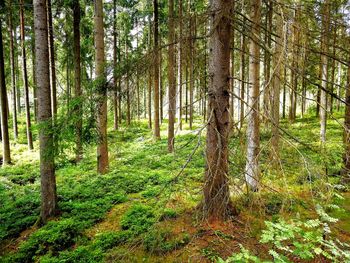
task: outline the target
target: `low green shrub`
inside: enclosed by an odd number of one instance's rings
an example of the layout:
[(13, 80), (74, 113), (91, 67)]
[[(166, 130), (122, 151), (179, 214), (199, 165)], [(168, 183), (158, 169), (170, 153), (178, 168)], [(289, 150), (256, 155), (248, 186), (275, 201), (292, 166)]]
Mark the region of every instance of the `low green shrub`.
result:
[(151, 226), (156, 222), (156, 218), (154, 212), (152, 208), (148, 206), (140, 204), (136, 204), (129, 208), (128, 210), (122, 217), (120, 223), (123, 230), (130, 230), (134, 235), (138, 235), (147, 231), (148, 231)]

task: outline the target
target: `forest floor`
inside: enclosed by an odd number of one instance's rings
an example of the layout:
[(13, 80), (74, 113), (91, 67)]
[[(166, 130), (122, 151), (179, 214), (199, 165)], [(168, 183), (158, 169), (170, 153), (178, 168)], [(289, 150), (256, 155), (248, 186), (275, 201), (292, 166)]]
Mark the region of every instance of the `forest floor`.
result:
[[(113, 131), (111, 127), (108, 132), (110, 171), (107, 175), (97, 175), (96, 169), (95, 147), (86, 146), (84, 160), (77, 165), (69, 154), (56, 161), (57, 190), (59, 202), (60, 214), (46, 225), (40, 228), (34, 226), (39, 214), (40, 204), (39, 159), (37, 143), (34, 151), (28, 151), (23, 136), (12, 146), (13, 165), (0, 169), (0, 262), (209, 262), (229, 257), (234, 253), (253, 255), (272, 261), (273, 251), (283, 251), (274, 240), (269, 243), (261, 240), (270, 221), (283, 226), (283, 234), (294, 239), (302, 239), (306, 232), (290, 227), (307, 222), (311, 227), (326, 226), (331, 230), (321, 234), (345, 246), (344, 242), (350, 242), (350, 194), (339, 178), (343, 152), (341, 123), (333, 118), (328, 122), (326, 147), (321, 147), (319, 143), (319, 121), (311, 115), (297, 120), (293, 125), (283, 120), (282, 127), (280, 162), (277, 167), (270, 164), (270, 133), (268, 128), (262, 129), (260, 157), (263, 187), (259, 193), (247, 194), (243, 176), (245, 161), (245, 133), (235, 130), (230, 141), (230, 181), (232, 201), (239, 214), (224, 223), (202, 221), (201, 214), (197, 207), (201, 200), (205, 162), (204, 156), (205, 133), (198, 118), (191, 132), (185, 123), (183, 131), (177, 133), (175, 154), (167, 153), (166, 122), (162, 124), (161, 140), (154, 141), (145, 121), (135, 122), (129, 127), (122, 126), (119, 131)], [(300, 252), (285, 251), (291, 262), (332, 262), (321, 256), (317, 246), (309, 240), (311, 244), (306, 244), (301, 250), (308, 249), (317, 256), (308, 257)], [(339, 112), (334, 114), (339, 120), (343, 113)], [(25, 135), (23, 122), (19, 131)], [(293, 249), (299, 245), (293, 241)], [(278, 233), (269, 233), (276, 238)], [(313, 234), (320, 233), (318, 227)], [(233, 262), (250, 262), (246, 260)]]

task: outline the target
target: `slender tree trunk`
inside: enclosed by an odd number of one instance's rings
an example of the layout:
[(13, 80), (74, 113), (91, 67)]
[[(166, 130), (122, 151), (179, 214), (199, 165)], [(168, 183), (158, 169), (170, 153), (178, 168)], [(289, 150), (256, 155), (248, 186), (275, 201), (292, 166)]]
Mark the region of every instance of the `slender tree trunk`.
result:
[[(129, 73), (127, 70), (126, 77), (126, 87), (127, 105), (127, 126), (130, 126), (131, 122), (131, 106), (130, 95), (129, 78)], [(128, 62), (128, 44), (126, 40), (125, 43), (125, 61)]]
[[(337, 81), (337, 94), (338, 98), (340, 98), (340, 94), (341, 78), (341, 64), (342, 63), (338, 62), (338, 66)], [(338, 99), (336, 104), (337, 110), (338, 112), (340, 109), (340, 100)]]
[(98, 91), (97, 122), (97, 126), (99, 134), (99, 142), (97, 148), (97, 157), (98, 167), (97, 171), (101, 174), (105, 174), (108, 170), (109, 163), (108, 158), (107, 131), (107, 91), (106, 87), (105, 64), (104, 37), (103, 11), (103, 7), (102, 0), (95, 0), (94, 10), (95, 10), (94, 20), (95, 40), (95, 46), (96, 74), (99, 84)]
[(2, 160), (3, 166), (7, 165), (11, 163), (10, 151), (10, 147), (8, 127), (8, 112), (7, 95), (5, 79), (4, 58), (3, 44), (2, 33), (2, 24), (0, 19), (0, 102), (1, 106), (0, 110), (1, 116), (1, 131), (2, 137), (3, 155)]
[(246, 43), (246, 39), (244, 34), (241, 34), (241, 54), (240, 73), (241, 82), (240, 85), (240, 126), (239, 124), (240, 130), (243, 126), (244, 120), (244, 115), (245, 93), (245, 61)]
[(174, 147), (174, 128), (176, 109), (176, 91), (175, 68), (175, 56), (174, 51), (175, 47), (173, 43), (175, 38), (174, 13), (174, 0), (169, 0), (169, 17), (168, 24), (169, 28), (168, 39), (169, 44), (168, 51), (168, 77), (169, 89), (168, 93), (169, 99), (169, 104), (168, 113), (169, 117), (168, 130), (168, 151), (173, 153)]
[(273, 75), (271, 95), (271, 121), (272, 125), (271, 130), (272, 130), (271, 149), (271, 153), (270, 155), (274, 165), (278, 165), (279, 155), (279, 130), (280, 108), (280, 98), (281, 82), (283, 82), (283, 78), (284, 72), (282, 64), (283, 58), (283, 40), (284, 36), (282, 15), (277, 15), (276, 26), (277, 24), (277, 34), (276, 41), (275, 52), (273, 56), (273, 66), (275, 70)]
[(251, 85), (249, 91), (249, 103), (247, 133), (247, 159), (245, 173), (246, 182), (249, 188), (254, 191), (257, 191), (259, 187), (260, 176), (259, 165), (259, 140), (260, 135), (259, 128), (259, 105), (260, 73), (260, 51), (259, 46), (260, 22), (261, 0), (251, 0), (251, 9), (250, 18), (253, 24), (252, 26), (251, 39), (249, 44), (250, 62), (249, 68), (250, 80)]
[[(204, 207), (203, 205), (204, 216), (210, 220), (222, 220), (226, 219), (230, 211), (230, 201), (228, 179), (228, 140), (230, 128), (229, 107), (229, 97), (230, 56), (231, 24), (230, 16), (232, 11), (232, 0), (210, 0), (211, 19), (210, 52), (209, 72), (210, 80), (209, 87), (208, 120), (206, 146), (206, 163), (204, 191)], [(222, 12), (226, 12), (224, 16)]]
[(183, 68), (182, 70), (183, 64), (183, 34), (183, 7), (182, 0), (179, 0), (178, 4), (179, 6), (179, 22), (178, 20), (179, 26), (179, 40), (178, 47), (179, 45), (178, 52), (178, 101), (179, 99), (178, 108), (178, 121), (179, 129), (182, 130), (182, 93), (183, 81), (182, 76)]
[(328, 75), (328, 59), (326, 55), (328, 51), (328, 43), (329, 19), (329, 13), (330, 3), (326, 0), (323, 7), (324, 12), (323, 13), (322, 26), (323, 30), (322, 34), (321, 47), (322, 52), (321, 59), (321, 66), (322, 70), (321, 81), (322, 88), (320, 92), (320, 127), (321, 125), (320, 132), (320, 137), (321, 143), (325, 143), (326, 139), (327, 112), (327, 94), (326, 89), (327, 91)]
[[(334, 91), (334, 89), (336, 65), (336, 60), (334, 59), (336, 56), (336, 50), (337, 38), (337, 34), (336, 27), (337, 29), (337, 24), (334, 25), (333, 35), (332, 56), (333, 56), (331, 70), (331, 76), (330, 91), (333, 95)], [(329, 98), (328, 109), (332, 115), (333, 111), (333, 96), (328, 96)]]
[(33, 143), (31, 127), (30, 109), (29, 100), (28, 75), (27, 77), (27, 73), (26, 56), (25, 44), (25, 40), (24, 19), (24, 7), (23, 0), (21, 0), (20, 3), (20, 28), (21, 40), (22, 58), (23, 80), (25, 95), (25, 101), (26, 119), (26, 123), (27, 141), (29, 150), (33, 150)]
[(194, 107), (193, 103), (194, 89), (194, 84), (195, 80), (194, 75), (194, 37), (195, 37), (194, 32), (194, 21), (195, 17), (193, 15), (190, 19), (190, 31), (189, 50), (189, 76), (190, 81), (189, 90), (189, 126), (190, 130), (192, 130), (193, 122), (193, 115)]
[(275, 91), (271, 91), (270, 79), (271, 73), (271, 58), (270, 51), (272, 42), (271, 39), (272, 26), (273, 6), (273, 1), (268, 1), (268, 10), (266, 16), (266, 26), (267, 30), (265, 34), (265, 43), (266, 43), (269, 50), (265, 50), (264, 57), (264, 83), (265, 85), (263, 102), (264, 108), (263, 120), (266, 122), (268, 118), (268, 116), (272, 115), (273, 107), (272, 105), (269, 105), (270, 99), (273, 95), (269, 94), (274, 92)]
[(9, 12), (9, 27), (10, 47), (10, 51), (11, 71), (11, 78), (12, 90), (12, 94), (13, 114), (12, 112), (13, 120), (13, 125), (14, 139), (17, 140), (18, 138), (17, 114), (16, 103), (16, 83), (15, 62), (15, 52), (14, 48), (13, 29), (12, 10), (12, 6), (10, 1)]
[(40, 125), (39, 135), (40, 151), (40, 163), (41, 185), (41, 221), (46, 224), (48, 218), (55, 215), (57, 210), (56, 180), (55, 179), (54, 152), (53, 150), (54, 146), (52, 132), (52, 122), (50, 92), (50, 87), (49, 64), (48, 57), (49, 53), (48, 40), (47, 15), (46, 0), (34, 0), (34, 28), (35, 34), (36, 72), (35, 72), (37, 81), (38, 95), (38, 121)]
[(350, 55), (349, 58), (349, 65), (347, 69), (347, 80), (345, 90), (345, 100), (346, 102), (345, 107), (344, 134), (344, 145), (345, 151), (343, 161), (343, 168), (342, 175), (343, 173), (343, 177), (348, 183), (350, 180)]
[(53, 33), (52, 13), (51, 6), (51, 0), (47, 0), (47, 10), (48, 30), (49, 51), (50, 71), (50, 78), (51, 84), (50, 82), (51, 90), (51, 94), (52, 112), (53, 120), (57, 119), (56, 118), (57, 112), (57, 101), (56, 80), (55, 58), (54, 40)]
[(154, 136), (156, 139), (160, 139), (160, 133), (159, 106), (159, 64), (158, 35), (158, 0), (153, 0), (154, 12), (154, 77), (154, 129)]
[[(122, 80), (120, 76), (118, 79), (118, 110), (119, 116), (118, 120), (120, 125), (122, 122), (122, 102), (121, 104), (122, 95), (121, 97), (122, 91)], [(121, 51), (121, 38), (119, 38), (118, 41), (118, 47), (119, 45), (118, 54), (118, 66), (120, 72), (122, 60)]]
[(32, 48), (32, 61), (33, 79), (33, 90), (34, 108), (34, 119), (36, 123), (38, 120), (38, 107), (37, 90), (37, 83), (35, 73), (35, 39), (33, 35)]
[(118, 94), (117, 90), (118, 90), (117, 70), (117, 28), (116, 20), (117, 22), (116, 5), (116, 0), (113, 0), (113, 79), (114, 83), (113, 98), (114, 119), (114, 130), (118, 130)]
[[(151, 66), (148, 70), (148, 128), (151, 129), (152, 129), (152, 79), (153, 81), (152, 76)], [(149, 52), (151, 52), (151, 47), (152, 43), (151, 38), (152, 26), (151, 21), (151, 17), (149, 17), (149, 31), (148, 40), (149, 48)], [(151, 63), (154, 63), (153, 59), (151, 59)]]
[(79, 162), (82, 158), (83, 151), (82, 146), (82, 102), (81, 98), (82, 94), (81, 87), (81, 66), (80, 43), (80, 5), (79, 0), (74, 0), (73, 5), (73, 21), (74, 43), (74, 66), (75, 80), (74, 95), (77, 102), (74, 111), (75, 111), (76, 121), (76, 161)]
[(164, 93), (163, 86), (163, 80), (162, 65), (163, 57), (162, 52), (160, 49), (159, 56), (159, 78), (160, 100), (160, 123), (163, 123), (163, 97)]

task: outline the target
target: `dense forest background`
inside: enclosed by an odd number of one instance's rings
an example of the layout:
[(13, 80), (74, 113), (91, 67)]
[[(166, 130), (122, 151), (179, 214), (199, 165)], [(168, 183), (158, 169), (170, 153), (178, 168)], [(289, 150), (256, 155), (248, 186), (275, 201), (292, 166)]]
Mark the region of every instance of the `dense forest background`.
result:
[(350, 2), (343, 0), (109, 0), (0, 0), (0, 110), (2, 146), (0, 176), (0, 262), (350, 262), (350, 39), (349, 22)]

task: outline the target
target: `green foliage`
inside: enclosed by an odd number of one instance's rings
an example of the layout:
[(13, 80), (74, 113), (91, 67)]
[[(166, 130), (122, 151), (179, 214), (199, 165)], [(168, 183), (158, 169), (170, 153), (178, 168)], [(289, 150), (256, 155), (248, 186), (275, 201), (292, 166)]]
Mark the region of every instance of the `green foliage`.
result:
[[(306, 221), (294, 220), (287, 222), (281, 219), (276, 222), (265, 221), (266, 229), (262, 231), (260, 242), (269, 246), (269, 253), (273, 258), (275, 262), (287, 263), (292, 262), (290, 258), (302, 260), (312, 260), (323, 257), (333, 261), (331, 262), (346, 262), (350, 260), (350, 246), (342, 242), (337, 239), (333, 240), (330, 235), (331, 231), (329, 224), (338, 220), (328, 215), (320, 205), (317, 205), (316, 210), (319, 216), (319, 219), (311, 219)], [(219, 262), (266, 262), (253, 255), (252, 255), (250, 251), (241, 246), (241, 251), (226, 260), (219, 259)]]
[(35, 258), (41, 255), (48, 253), (55, 255), (60, 251), (64, 250), (70, 247), (75, 243), (76, 239), (82, 231), (81, 226), (78, 222), (71, 219), (65, 219), (57, 222), (53, 221), (48, 223), (48, 224), (31, 235), (28, 240), (21, 245), (18, 252), (8, 258), (8, 262), (33, 262)]
[(189, 235), (187, 234), (183, 234), (179, 236), (174, 236), (174, 234), (170, 231), (162, 229), (163, 230), (153, 229), (145, 235), (143, 240), (143, 244), (146, 250), (147, 251), (156, 254), (164, 254), (171, 251), (178, 249), (184, 246), (189, 243), (190, 239)]
[(147, 231), (148, 231), (151, 226), (156, 222), (156, 218), (154, 212), (152, 208), (148, 206), (140, 204), (135, 204), (125, 213), (121, 219), (120, 223), (123, 230), (130, 230), (134, 235), (138, 235)]

